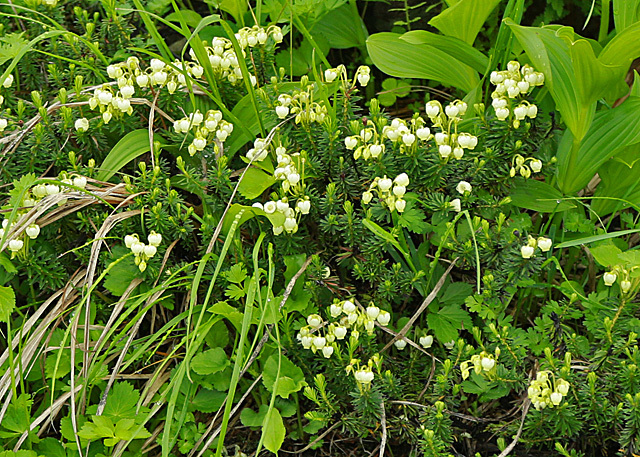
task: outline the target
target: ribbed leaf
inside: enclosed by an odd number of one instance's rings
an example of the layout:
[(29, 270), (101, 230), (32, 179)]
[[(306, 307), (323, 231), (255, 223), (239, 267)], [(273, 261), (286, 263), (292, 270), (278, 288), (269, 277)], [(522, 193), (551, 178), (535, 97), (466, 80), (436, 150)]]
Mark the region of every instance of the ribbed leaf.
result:
[(558, 182), (562, 191), (566, 193), (573, 193), (585, 187), (601, 166), (611, 158), (621, 153), (625, 147), (640, 142), (640, 124), (638, 120), (640, 116), (640, 97), (632, 96), (617, 108), (599, 112), (585, 137), (577, 149), (572, 151), (573, 138), (570, 131), (565, 132), (557, 153), (558, 161)]
[(403, 78), (419, 78), (437, 81), (443, 84), (453, 86), (466, 92), (473, 90), (479, 81), (478, 74), (473, 68), (434, 46), (424, 44), (420, 45), (413, 44), (401, 39), (399, 34), (385, 32), (372, 35), (367, 39), (367, 48), (370, 56), (375, 65), (382, 71), (392, 76)]
[(529, 179), (517, 178), (516, 185), (510, 194), (513, 204), (519, 207), (540, 212), (560, 212), (575, 208), (575, 203), (563, 199), (562, 193), (555, 188), (545, 182)]
[[(137, 129), (127, 134), (114, 146), (105, 159), (100, 167), (100, 170), (96, 177), (99, 180), (106, 181), (119, 171), (132, 160), (150, 151), (149, 134), (148, 129)], [(155, 139), (161, 139), (157, 134)]]
[(437, 34), (422, 30), (417, 30), (405, 33), (399, 38), (409, 43), (418, 45), (423, 44), (432, 46), (467, 64), (480, 73), (484, 73), (487, 69), (489, 62), (488, 57), (478, 50), (458, 38), (439, 35)]
[(640, 19), (640, 0), (613, 0), (613, 15), (615, 26), (617, 33), (620, 33)]
[(429, 24), (436, 28), (445, 35), (459, 38), (470, 45), (474, 42), (476, 37), (487, 18), (501, 0), (461, 0), (454, 5), (448, 8), (440, 14), (430, 20)]

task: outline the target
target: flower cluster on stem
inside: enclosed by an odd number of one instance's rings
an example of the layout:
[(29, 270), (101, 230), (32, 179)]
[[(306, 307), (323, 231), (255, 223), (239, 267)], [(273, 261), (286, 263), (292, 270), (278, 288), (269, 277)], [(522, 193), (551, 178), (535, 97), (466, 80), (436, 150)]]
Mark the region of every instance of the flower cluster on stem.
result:
[(141, 272), (144, 272), (147, 266), (147, 261), (157, 253), (157, 247), (162, 243), (162, 236), (154, 231), (152, 231), (148, 236), (148, 240), (149, 244), (145, 244), (141, 242), (137, 234), (126, 235), (124, 239), (125, 243), (125, 246), (131, 250), (135, 257), (135, 263), (139, 268)]
[(550, 371), (541, 371), (536, 374), (536, 379), (532, 381), (528, 389), (527, 394), (533, 405), (537, 410), (541, 410), (547, 407), (559, 406), (563, 399), (568, 393), (570, 386), (569, 382), (561, 378), (556, 379)]
[(496, 116), (500, 120), (513, 119), (513, 127), (518, 128), (521, 121), (528, 117), (532, 119), (537, 116), (537, 106), (524, 99), (534, 87), (544, 85), (544, 74), (540, 72), (536, 72), (531, 66), (527, 65), (522, 66), (516, 61), (510, 61), (507, 66), (507, 70), (501, 71), (493, 71), (490, 76), (491, 83), (497, 87), (491, 95), (492, 99), (492, 103)]
[(468, 133), (458, 131), (458, 125), (467, 110), (467, 104), (460, 100), (456, 100), (443, 108), (442, 104), (438, 101), (432, 100), (427, 103), (425, 107), (425, 111), (432, 123), (439, 131), (434, 134), (434, 139), (438, 149), (438, 153), (442, 160), (446, 162), (452, 157), (456, 159), (461, 159), (464, 155), (464, 149), (474, 150), (478, 143), (478, 138)]
[(527, 244), (523, 245), (521, 248), (521, 254), (524, 259), (530, 259), (534, 254), (537, 247), (543, 252), (548, 252), (552, 247), (553, 243), (551, 239), (546, 237), (538, 237), (537, 239), (529, 235)]
[[(24, 194), (20, 207), (16, 215), (16, 221), (26, 214), (42, 200), (47, 196), (54, 195), (72, 190), (72, 187), (84, 189), (87, 183), (87, 177), (76, 175), (72, 176), (64, 172), (59, 175), (59, 182), (63, 184), (62, 186), (52, 182), (48, 184), (40, 183), (34, 186)], [(39, 236), (41, 228), (38, 224), (34, 222), (25, 228), (24, 232), (9, 240), (8, 249), (12, 252), (12, 256), (26, 248), (29, 240), (34, 240)], [(9, 224), (9, 219), (3, 219), (0, 230), (0, 240), (4, 237), (6, 231), (14, 227), (15, 222)], [(59, 201), (59, 205), (66, 203), (66, 199)]]
[(222, 119), (222, 112), (217, 110), (209, 110), (204, 115), (198, 110), (188, 116), (174, 122), (174, 130), (178, 133), (193, 133), (194, 139), (188, 147), (188, 152), (192, 157), (196, 152), (203, 151), (208, 144), (214, 143), (214, 152), (218, 155), (219, 147), (215, 140), (223, 143), (233, 131), (234, 125)]
[(406, 202), (403, 197), (409, 184), (409, 179), (407, 173), (400, 173), (393, 181), (385, 175), (382, 178), (376, 177), (369, 187), (369, 190), (363, 193), (362, 200), (364, 204), (369, 204), (373, 198), (373, 192), (375, 191), (381, 201), (391, 212), (396, 211), (401, 213), (405, 210)]

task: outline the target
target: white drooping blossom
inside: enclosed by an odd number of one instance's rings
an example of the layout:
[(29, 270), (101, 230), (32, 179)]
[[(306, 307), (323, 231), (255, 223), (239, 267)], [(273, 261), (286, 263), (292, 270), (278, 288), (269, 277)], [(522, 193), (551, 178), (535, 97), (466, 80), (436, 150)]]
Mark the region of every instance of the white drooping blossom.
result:
[(535, 408), (539, 410), (560, 405), (564, 397), (568, 394), (570, 386), (569, 382), (561, 378), (556, 379), (551, 371), (541, 371), (536, 374), (536, 379), (531, 382), (528, 388), (527, 393), (528, 397)]
[(220, 154), (220, 149), (222, 145), (233, 131), (234, 127), (230, 122), (223, 120), (222, 112), (218, 110), (209, 110), (204, 114), (197, 110), (183, 118), (176, 120), (173, 125), (175, 131), (178, 133), (193, 134), (193, 138), (188, 147), (188, 152), (192, 157), (197, 152), (202, 151), (209, 145), (213, 145), (213, 150), (216, 155)]
[(141, 242), (137, 234), (131, 234), (124, 237), (125, 246), (131, 250), (135, 257), (134, 261), (137, 266), (143, 273), (147, 267), (147, 263), (157, 252), (157, 246), (159, 246), (162, 241), (162, 236), (154, 231), (152, 231), (148, 236), (148, 244)]
[(513, 115), (513, 124), (515, 128), (519, 127), (521, 121), (528, 117), (532, 119), (537, 116), (537, 106), (524, 99), (530, 92), (534, 88), (544, 84), (544, 74), (540, 72), (536, 72), (531, 66), (527, 65), (522, 66), (516, 61), (510, 61), (507, 66), (507, 70), (499, 71), (493, 71), (490, 76), (490, 82), (496, 86), (492, 94), (492, 103), (496, 116), (500, 120), (506, 120), (509, 116)]
[(373, 197), (373, 192), (376, 192), (380, 201), (386, 207), (392, 212), (396, 211), (400, 213), (404, 212), (406, 206), (406, 202), (403, 198), (406, 192), (407, 187), (409, 184), (409, 176), (405, 173), (400, 173), (393, 181), (385, 175), (382, 178), (376, 177), (369, 187), (369, 190), (363, 193), (362, 200), (364, 204), (369, 204)]

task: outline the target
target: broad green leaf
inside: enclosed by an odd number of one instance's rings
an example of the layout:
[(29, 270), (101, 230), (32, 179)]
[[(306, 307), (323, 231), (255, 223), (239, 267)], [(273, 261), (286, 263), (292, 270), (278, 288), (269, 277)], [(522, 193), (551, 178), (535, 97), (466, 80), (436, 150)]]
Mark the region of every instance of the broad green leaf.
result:
[(30, 413), (33, 400), (31, 400), (29, 395), (23, 393), (17, 398), (13, 398), (7, 409), (6, 413), (2, 421), (1, 425), (8, 430), (20, 434), (28, 430), (30, 423)]
[(640, 251), (636, 250), (629, 250), (618, 255), (619, 263), (627, 265), (630, 267), (640, 266)]
[(572, 153), (573, 140), (570, 132), (566, 132), (562, 140), (557, 154), (558, 160), (558, 180), (561, 190), (568, 194), (578, 191), (588, 184), (602, 164), (623, 151), (626, 146), (640, 142), (640, 123), (636, 121), (640, 115), (640, 97), (633, 96), (628, 98), (623, 104), (616, 108), (602, 111), (598, 113), (588, 132), (579, 146), (576, 153)]
[(264, 440), (263, 442), (266, 449), (274, 453), (277, 453), (284, 441), (286, 430), (280, 413), (277, 408), (272, 408), (267, 414), (264, 419), (263, 426), (263, 436)]
[(239, 184), (238, 191), (241, 195), (250, 200), (253, 200), (257, 198), (272, 185), (277, 181), (272, 174), (268, 174), (258, 168), (250, 167), (246, 172), (243, 179)]
[(12, 287), (4, 286), (0, 286), (0, 322), (9, 322), (12, 313), (15, 308), (16, 302), (15, 293)]
[(640, 0), (613, 0), (613, 17), (616, 31), (618, 34), (636, 22), (640, 19)]
[(603, 92), (606, 94), (606, 98), (611, 102), (625, 95), (628, 91), (628, 87), (625, 82), (625, 77), (632, 63), (640, 54), (640, 22), (637, 22), (616, 35), (601, 51), (598, 57), (598, 61), (605, 65), (615, 69), (615, 75), (610, 83), (610, 87), (605, 87)]
[(365, 24), (360, 16), (354, 13), (354, 9), (348, 4), (331, 11), (324, 16), (321, 20), (316, 23), (310, 31), (315, 36), (319, 34), (323, 35), (330, 47), (338, 49), (345, 49), (355, 47), (363, 47), (368, 35)]
[(439, 299), (441, 303), (449, 305), (460, 305), (465, 302), (466, 298), (473, 294), (473, 287), (471, 284), (462, 282), (455, 282), (450, 284)]
[(193, 357), (191, 364), (191, 367), (195, 373), (202, 375), (208, 375), (216, 373), (231, 365), (228, 357), (223, 348), (217, 347), (200, 353)]
[(215, 390), (211, 390), (204, 388), (200, 388), (197, 394), (191, 402), (191, 407), (198, 411), (205, 413), (212, 413), (217, 411), (222, 405), (228, 393)]
[(574, 208), (575, 204), (569, 200), (565, 200), (561, 192), (545, 182), (532, 179), (517, 178), (516, 183), (510, 194), (513, 204), (518, 207), (540, 212), (562, 212)]
[(39, 456), (52, 457), (67, 457), (67, 453), (60, 440), (52, 437), (48, 437), (41, 440), (36, 446), (37, 451)]
[(435, 335), (441, 343), (446, 343), (457, 338), (459, 330), (463, 328), (470, 329), (472, 325), (471, 319), (467, 311), (461, 309), (459, 305), (448, 305), (441, 308), (437, 313), (429, 313), (427, 316), (427, 321), (429, 328), (433, 331)]
[(501, 0), (460, 0), (455, 4), (430, 20), (429, 24), (436, 28), (445, 35), (456, 37), (471, 45), (474, 41), (479, 32), (489, 15)]
[[(133, 257), (124, 258), (112, 267), (107, 275), (103, 286), (115, 296), (121, 297), (125, 291), (133, 280), (140, 275), (140, 270), (135, 264)], [(114, 261), (131, 252), (123, 246), (115, 246), (112, 251), (112, 260)]]
[(205, 2), (217, 9), (220, 9), (232, 15), (236, 23), (240, 24), (244, 24), (243, 17), (246, 12), (247, 12), (248, 4), (247, 2), (240, 0), (205, 0)]
[(597, 100), (617, 81), (618, 73), (616, 68), (596, 59), (593, 49), (587, 40), (581, 39), (575, 40), (576, 35), (570, 27), (550, 28), (524, 27), (507, 20), (507, 23), (526, 52), (536, 70), (544, 72), (545, 78), (545, 85), (554, 99), (556, 106), (568, 128), (572, 132), (577, 144), (585, 136), (593, 119)]
[[(298, 391), (308, 384), (304, 381), (304, 375), (301, 369), (295, 365), (286, 357), (282, 355), (277, 390), (276, 394), (284, 398), (288, 398), (290, 394)], [(263, 385), (270, 391), (272, 391), (278, 372), (278, 356), (275, 354), (269, 357), (266, 362), (263, 369)]]
[(233, 204), (224, 219), (222, 233), (228, 233), (234, 220), (236, 215), (241, 211), (245, 211), (240, 218), (238, 225), (239, 228), (244, 222), (257, 216), (265, 216), (271, 223), (275, 227), (283, 225), (285, 218), (283, 214), (279, 212), (268, 214), (261, 209), (250, 206), (246, 206), (238, 204)]
[(622, 263), (618, 256), (623, 253), (619, 248), (612, 244), (606, 244), (602, 245), (593, 247), (590, 251), (593, 256), (597, 262), (601, 265), (605, 267), (612, 267), (621, 263)]
[(557, 249), (570, 247), (589, 244), (595, 242), (627, 235), (630, 234), (640, 232), (640, 229), (629, 229), (631, 230), (626, 230), (607, 233), (599, 235), (590, 236), (561, 243), (555, 246)]
[(484, 73), (487, 69), (489, 62), (488, 57), (472, 46), (460, 39), (455, 37), (445, 36), (440, 35), (423, 30), (409, 31), (401, 36), (400, 39), (412, 44), (419, 45), (430, 45), (467, 64), (480, 73)]
[(209, 311), (215, 314), (221, 315), (225, 318), (239, 331), (242, 325), (243, 314), (236, 309), (225, 302), (218, 302), (209, 308)]
[[(133, 160), (141, 155), (150, 151), (149, 134), (148, 129), (137, 129), (124, 136), (111, 150), (103, 162), (96, 177), (97, 180), (106, 181), (122, 169), (126, 165)], [(155, 135), (155, 140), (163, 140), (157, 135)]]
[(443, 84), (453, 86), (465, 92), (471, 91), (479, 82), (478, 74), (473, 68), (439, 49), (428, 44), (415, 45), (401, 39), (399, 34), (385, 32), (372, 35), (367, 39), (367, 49), (374, 64), (382, 71), (392, 76), (403, 78), (417, 78), (433, 80)]
[(188, 26), (196, 28), (200, 24), (203, 19), (201, 15), (194, 11), (185, 9), (179, 12), (174, 12), (166, 16), (165, 20), (179, 23), (182, 19)]
[(266, 418), (269, 407), (267, 404), (261, 404), (257, 413), (250, 408), (244, 408), (240, 415), (240, 419), (243, 425), (249, 427), (259, 427), (263, 425), (265, 417)]
[(96, 417), (109, 417), (115, 420), (133, 418), (136, 416), (136, 408), (138, 400), (140, 396), (140, 392), (134, 388), (132, 384), (120, 381), (114, 384), (108, 395), (106, 404), (103, 412), (103, 416), (94, 416), (94, 422)]
[(598, 174), (601, 180), (596, 189), (594, 196), (599, 197), (592, 202), (591, 208), (598, 216), (603, 217), (611, 213), (617, 209), (621, 209), (629, 207), (627, 203), (617, 199), (621, 199), (633, 204), (640, 206), (640, 181), (638, 178), (640, 175), (640, 143), (626, 147), (619, 155), (604, 163), (598, 170)]

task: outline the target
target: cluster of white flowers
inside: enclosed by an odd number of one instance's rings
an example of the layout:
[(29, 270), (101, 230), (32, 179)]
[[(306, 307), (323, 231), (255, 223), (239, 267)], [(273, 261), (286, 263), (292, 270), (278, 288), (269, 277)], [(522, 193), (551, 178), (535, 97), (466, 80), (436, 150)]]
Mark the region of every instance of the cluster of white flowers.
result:
[[(191, 62), (174, 61), (171, 66), (158, 59), (151, 59), (149, 67), (142, 69), (140, 65), (140, 60), (136, 57), (129, 57), (126, 61), (107, 66), (107, 75), (117, 82), (117, 89), (114, 93), (113, 86), (106, 84), (95, 89), (93, 95), (89, 100), (89, 105), (91, 109), (99, 108), (104, 124), (108, 123), (114, 115), (121, 113), (132, 114), (133, 110), (130, 100), (136, 92), (136, 84), (140, 89), (154, 86), (160, 88), (165, 86), (170, 93), (174, 93), (178, 88), (186, 86), (186, 79), (184, 72), (195, 78), (201, 77), (204, 71), (203, 67), (198, 64)], [(75, 128), (80, 131), (88, 130), (88, 121), (83, 118), (76, 121)]]
[(374, 367), (379, 374), (382, 361), (382, 357), (378, 354), (376, 354), (368, 360), (367, 364), (361, 364), (359, 359), (352, 359), (346, 369), (347, 374), (352, 373), (360, 389), (363, 390), (369, 389), (375, 377)]
[(401, 151), (406, 151), (407, 148), (411, 148), (418, 141), (424, 143), (433, 138), (433, 136), (429, 128), (425, 126), (425, 121), (420, 117), (414, 117), (409, 121), (409, 125), (405, 120), (396, 118), (392, 120), (391, 124), (384, 126), (383, 131), (383, 136), (387, 138), (394, 143), (399, 144)]
[(380, 137), (373, 122), (366, 121), (365, 128), (361, 129), (358, 135), (349, 136), (345, 138), (345, 145), (348, 150), (354, 150), (354, 159), (358, 160), (361, 156), (365, 160), (373, 159), (380, 157), (385, 150), (385, 146), (383, 142), (383, 138)]
[[(9, 74), (4, 80), (2, 83), (2, 87), (7, 88), (11, 87), (12, 83), (13, 85), (14, 78), (13, 74)], [(0, 118), (0, 132), (4, 131), (8, 124), (8, 120), (4, 118)], [(4, 98), (1, 94), (0, 97), (0, 106), (4, 102)]]
[[(344, 83), (348, 83), (346, 67), (342, 65), (337, 66), (339, 67), (326, 69), (324, 73), (325, 81), (328, 83), (333, 83), (339, 76)], [(355, 87), (357, 81), (363, 88), (367, 85), (370, 79), (370, 67), (366, 66), (360, 66), (357, 70), (352, 81), (350, 82), (351, 87)]]
[(544, 84), (544, 74), (540, 72), (536, 72), (531, 66), (527, 65), (522, 66), (516, 61), (510, 61), (507, 66), (507, 70), (501, 71), (493, 71), (490, 76), (490, 82), (496, 86), (495, 91), (491, 94), (492, 100), (492, 105), (495, 111), (496, 117), (500, 120), (506, 120), (509, 116), (513, 115), (513, 124), (515, 128), (519, 127), (520, 121), (525, 119), (526, 117), (533, 118), (537, 117), (537, 106), (523, 99), (533, 88)]
[(385, 176), (382, 178), (376, 177), (369, 187), (369, 190), (363, 193), (362, 200), (364, 204), (369, 204), (373, 198), (373, 189), (377, 192), (379, 198), (382, 202), (392, 212), (397, 210), (400, 214), (405, 210), (406, 202), (403, 197), (409, 184), (409, 179), (407, 173), (400, 173), (393, 181)]
[(471, 356), (470, 360), (462, 362), (460, 365), (461, 373), (463, 379), (468, 379), (472, 367), (476, 374), (483, 374), (490, 378), (494, 377), (496, 373), (496, 363), (501, 351), (497, 346), (493, 355), (483, 350), (480, 354), (477, 354)]
[(218, 146), (215, 142), (215, 138), (222, 143), (227, 139), (229, 135), (233, 132), (234, 125), (222, 119), (222, 112), (217, 110), (210, 110), (204, 115), (198, 110), (188, 116), (174, 122), (174, 130), (178, 133), (186, 133), (193, 132), (194, 138), (192, 142), (188, 147), (188, 152), (192, 156), (197, 152), (203, 150), (209, 144), (214, 143), (214, 153), (218, 153)]
[(126, 235), (124, 239), (126, 247), (131, 250), (135, 257), (135, 263), (139, 268), (141, 272), (144, 272), (147, 266), (147, 261), (157, 253), (157, 247), (162, 243), (162, 236), (154, 231), (152, 231), (148, 236), (148, 240), (149, 244), (145, 245), (139, 238), (137, 234)]
[(306, 83), (307, 79), (303, 77), (303, 81), (301, 83), (302, 89), (294, 91), (292, 94), (280, 94), (276, 103), (275, 111), (277, 116), (281, 119), (285, 118), (289, 115), (295, 115), (295, 123), (309, 124), (315, 122), (319, 124), (323, 123), (327, 114), (327, 109), (325, 105), (318, 103), (313, 100), (314, 92), (314, 86)]
[(532, 381), (528, 389), (527, 394), (533, 405), (537, 410), (541, 410), (547, 407), (551, 407), (558, 406), (562, 400), (568, 393), (570, 386), (569, 382), (561, 378), (552, 380), (553, 374), (549, 371), (541, 371), (536, 374), (536, 379)]
[(239, 30), (235, 35), (236, 40), (242, 49), (255, 47), (259, 45), (265, 45), (267, 42), (270, 36), (275, 43), (281, 43), (283, 40), (283, 35), (282, 30), (279, 26), (275, 25), (270, 26), (266, 29), (255, 24), (253, 27), (245, 27)]
[(536, 248), (539, 248), (542, 252), (546, 252), (550, 250), (553, 244), (551, 239), (544, 237), (535, 238), (529, 235), (527, 244), (523, 245), (521, 248), (521, 254), (524, 259), (528, 259), (533, 256)]
[[(59, 181), (67, 186), (61, 186), (57, 184), (47, 184), (41, 183), (34, 186), (26, 192), (21, 203), (21, 207), (17, 212), (15, 220), (19, 220), (22, 216), (29, 212), (37, 203), (49, 195), (53, 195), (68, 191), (72, 188), (68, 186), (84, 189), (87, 183), (86, 177), (82, 176), (70, 176), (64, 171), (60, 176)], [(41, 230), (39, 224), (33, 223), (24, 229), (24, 233), (17, 236), (9, 241), (8, 248), (12, 253), (16, 253), (25, 248), (27, 239), (34, 240), (39, 236)], [(0, 231), (0, 239), (4, 237), (6, 229), (10, 230), (15, 224), (15, 222), (9, 225), (9, 219), (3, 219)], [(63, 205), (67, 200), (62, 200), (58, 205)]]
[(264, 204), (257, 202), (252, 205), (254, 207), (262, 210), (267, 214), (281, 213), (284, 217), (283, 225), (273, 226), (273, 234), (278, 235), (284, 232), (291, 233), (297, 232), (298, 226), (297, 214), (308, 214), (311, 206), (308, 197), (298, 199), (294, 207), (295, 208), (290, 207), (289, 201), (287, 197), (284, 197), (275, 201), (269, 201)]
[[(510, 170), (510, 176), (513, 177), (518, 173), (525, 178), (529, 178), (532, 172), (537, 173), (541, 171), (543, 165), (542, 161), (536, 158), (532, 157), (524, 158), (521, 154), (516, 154), (512, 160), (512, 166)], [(529, 162), (528, 166), (526, 162)]]
[[(280, 27), (274, 25), (265, 29), (261, 27), (257, 26), (250, 28), (246, 27), (238, 31), (235, 36), (243, 54), (240, 58), (234, 50), (232, 41), (223, 37), (213, 37), (211, 45), (206, 47), (207, 55), (215, 77), (219, 80), (226, 80), (232, 84), (240, 84), (243, 80), (243, 76), (240, 64), (238, 59), (246, 57), (245, 49), (265, 45), (270, 36), (275, 43), (280, 43), (283, 39), (282, 31)], [(192, 60), (197, 61), (197, 57), (193, 49), (189, 50)], [(250, 75), (251, 83), (254, 86), (257, 82), (255, 75)]]
[(622, 278), (620, 282), (620, 288), (623, 293), (627, 293), (631, 290), (632, 286), (630, 272), (625, 268), (621, 265), (617, 265), (611, 269), (613, 270), (604, 273), (603, 278), (604, 284), (607, 286), (612, 286), (620, 276)]
[[(264, 203), (256, 202), (252, 206), (262, 210), (267, 214), (281, 213), (284, 217), (282, 225), (273, 225), (273, 231), (276, 236), (284, 232), (294, 233), (298, 230), (299, 220), (302, 215), (306, 215), (310, 212), (311, 204), (309, 197), (305, 195), (304, 172), (305, 158), (299, 153), (289, 154), (282, 144), (275, 147), (277, 166), (274, 170), (273, 175), (275, 179), (281, 182), (282, 191), (284, 195), (289, 194), (295, 203), (292, 208), (287, 195), (275, 201), (271, 200)], [(254, 161), (262, 161), (267, 157), (269, 150), (269, 144), (266, 140), (258, 138), (254, 142), (254, 147), (247, 152), (247, 159)]]
[(426, 104), (425, 111), (429, 117), (434, 126), (441, 130), (433, 135), (435, 141), (438, 148), (438, 152), (442, 160), (446, 161), (451, 157), (457, 159), (461, 159), (464, 155), (464, 149), (473, 150), (477, 146), (478, 140), (476, 136), (463, 132), (458, 132), (458, 125), (467, 110), (467, 104), (460, 100), (456, 100), (443, 108), (439, 101), (431, 101)]
[[(274, 171), (274, 178), (281, 181), (283, 189), (286, 192), (298, 190), (296, 186), (302, 188), (303, 183), (301, 179), (301, 174), (294, 160), (294, 156), (303, 168), (305, 161), (298, 153), (294, 153), (293, 156), (288, 154), (285, 147), (281, 145), (276, 148), (277, 166)], [(306, 207), (306, 205), (310, 205), (309, 201), (305, 200), (307, 202), (301, 209), (301, 214), (308, 214), (310, 207)]]
[[(336, 301), (328, 308), (328, 314), (333, 322), (325, 322), (319, 314), (310, 314), (307, 319), (308, 325), (300, 329), (297, 338), (304, 348), (315, 352), (320, 350), (325, 358), (330, 358), (337, 348), (337, 341), (344, 340), (351, 331), (349, 338), (354, 344), (358, 341), (361, 331), (366, 331), (369, 335), (373, 334), (376, 322), (384, 326), (389, 324), (391, 317), (390, 313), (371, 304), (363, 311), (359, 310), (352, 300)], [(326, 327), (323, 333), (322, 327)]]

